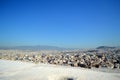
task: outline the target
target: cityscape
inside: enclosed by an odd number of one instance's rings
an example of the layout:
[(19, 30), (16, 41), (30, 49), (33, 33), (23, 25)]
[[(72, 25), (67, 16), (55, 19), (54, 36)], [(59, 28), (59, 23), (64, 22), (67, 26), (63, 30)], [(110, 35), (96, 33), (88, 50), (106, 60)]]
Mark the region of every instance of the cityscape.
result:
[(0, 0), (0, 80), (119, 80), (120, 78), (120, 0)]

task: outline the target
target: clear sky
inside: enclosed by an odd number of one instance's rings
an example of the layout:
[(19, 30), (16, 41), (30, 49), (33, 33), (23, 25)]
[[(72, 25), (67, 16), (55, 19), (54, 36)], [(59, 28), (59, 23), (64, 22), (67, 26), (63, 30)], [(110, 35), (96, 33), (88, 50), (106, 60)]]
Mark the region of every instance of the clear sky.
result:
[(0, 0), (0, 46), (11, 46), (32, 45), (47, 45), (63, 47), (78, 48), (92, 48), (103, 45), (112, 46), (120, 46), (120, 0)]

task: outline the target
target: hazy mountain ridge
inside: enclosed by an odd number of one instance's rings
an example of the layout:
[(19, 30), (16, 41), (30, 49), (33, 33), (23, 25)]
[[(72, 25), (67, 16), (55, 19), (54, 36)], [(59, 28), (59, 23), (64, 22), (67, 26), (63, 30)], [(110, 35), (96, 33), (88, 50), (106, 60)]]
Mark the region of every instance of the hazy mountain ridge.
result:
[[(40, 45), (36, 46), (21, 46), (7, 47), (0, 47), (0, 49), (10, 50), (8, 49), (16, 50), (14, 49), (21, 50), (70, 50), (81, 49), (79, 48), (67, 48), (54, 46)], [(98, 47), (93, 49), (93, 50), (96, 49), (101, 49), (105, 50), (110, 49), (115, 49), (119, 48), (120, 50), (120, 47), (116, 47), (106, 46), (100, 46)], [(91, 49), (90, 48), (90, 50), (91, 50)]]
[(118, 48), (120, 47), (116, 47), (106, 46), (100, 46), (95, 49), (113, 49)]
[(13, 49), (24, 50), (71, 50), (75, 48), (66, 48), (54, 46), (48, 46), (44, 45), (40, 45), (38, 46), (22, 46), (8, 47), (0, 47), (0, 49), (12, 49), (15, 50)]

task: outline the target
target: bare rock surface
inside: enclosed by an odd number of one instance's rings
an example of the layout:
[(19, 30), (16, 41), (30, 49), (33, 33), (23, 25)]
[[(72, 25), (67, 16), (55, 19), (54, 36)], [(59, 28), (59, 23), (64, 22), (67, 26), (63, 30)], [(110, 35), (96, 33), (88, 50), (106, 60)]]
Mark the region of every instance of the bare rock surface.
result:
[(0, 80), (119, 80), (120, 76), (120, 73), (115, 73), (114, 71), (114, 73), (97, 71), (89, 69), (88, 69), (77, 67), (61, 66), (57, 65), (45, 64), (41, 63), (37, 64), (30, 63), (17, 61), (1, 60), (0, 61)]

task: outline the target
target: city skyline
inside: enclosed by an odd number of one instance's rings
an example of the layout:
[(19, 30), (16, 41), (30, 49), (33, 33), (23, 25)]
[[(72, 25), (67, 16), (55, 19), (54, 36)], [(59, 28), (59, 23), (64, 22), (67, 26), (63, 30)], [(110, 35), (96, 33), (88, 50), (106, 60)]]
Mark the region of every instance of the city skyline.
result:
[(0, 3), (0, 46), (11, 46), (40, 45), (46, 45), (62, 47), (73, 48), (93, 48), (104, 45), (107, 46), (120, 46), (120, 5), (120, 1), (118, 0), (78, 0), (28, 0), (1, 0)]

